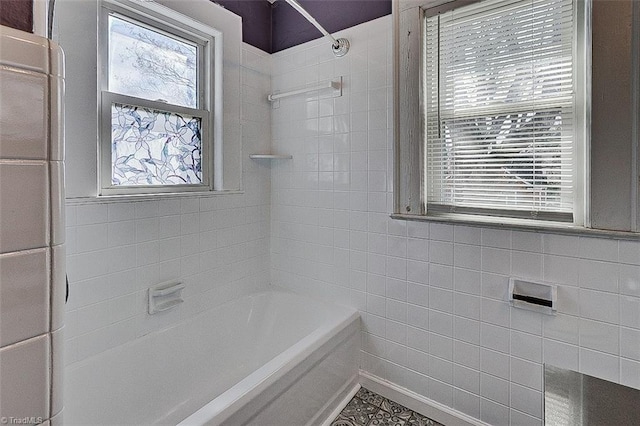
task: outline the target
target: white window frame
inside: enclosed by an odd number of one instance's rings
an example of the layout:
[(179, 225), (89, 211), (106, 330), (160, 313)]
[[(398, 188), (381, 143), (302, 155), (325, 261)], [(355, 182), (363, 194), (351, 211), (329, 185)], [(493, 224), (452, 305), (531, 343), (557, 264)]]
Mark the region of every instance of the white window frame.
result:
[[(99, 195), (103, 196), (136, 194), (199, 192), (211, 191), (222, 188), (221, 152), (222, 148), (222, 102), (221, 98), (222, 88), (222, 33), (161, 5), (152, 2), (138, 3), (120, 0), (105, 0), (100, 4), (98, 26), (98, 92), (99, 105), (98, 124), (99, 128), (98, 149), (98, 181)], [(187, 114), (201, 119), (202, 159), (202, 184), (171, 185), (141, 185), (129, 186), (112, 184), (111, 121), (111, 108), (114, 103), (129, 105), (178, 114)], [(197, 75), (198, 104), (197, 108), (189, 108), (168, 103), (124, 95), (108, 91), (109, 15), (127, 20), (131, 20), (155, 31), (193, 43), (198, 49), (198, 70)]]
[[(469, 222), (522, 225), (535, 227), (558, 226), (556, 222), (522, 218), (446, 212), (427, 210), (426, 195), (426, 175), (424, 135), (423, 70), (423, 56), (422, 41), (425, 10), (431, 15), (436, 11), (446, 11), (483, 0), (398, 0), (394, 2), (395, 61), (394, 76), (396, 82), (395, 123), (395, 147), (394, 216), (398, 218), (443, 220), (455, 222)], [(590, 52), (591, 48), (590, 25), (590, 0), (574, 0), (574, 33), (576, 37), (574, 46), (575, 108), (576, 119), (581, 121), (576, 124), (576, 146), (575, 159), (576, 167), (573, 223), (562, 223), (561, 226), (588, 226), (589, 178), (589, 155), (590, 133), (587, 126), (590, 121)]]

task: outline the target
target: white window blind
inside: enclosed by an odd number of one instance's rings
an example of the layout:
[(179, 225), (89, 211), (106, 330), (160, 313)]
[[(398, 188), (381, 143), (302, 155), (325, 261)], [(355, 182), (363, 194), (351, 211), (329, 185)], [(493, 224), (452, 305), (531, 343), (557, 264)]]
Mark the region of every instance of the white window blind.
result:
[(574, 44), (573, 0), (486, 0), (433, 16), (425, 16), (423, 79), (425, 156), (425, 195), (427, 212), (452, 212), (565, 221), (573, 221), (576, 174), (575, 144), (573, 48)]

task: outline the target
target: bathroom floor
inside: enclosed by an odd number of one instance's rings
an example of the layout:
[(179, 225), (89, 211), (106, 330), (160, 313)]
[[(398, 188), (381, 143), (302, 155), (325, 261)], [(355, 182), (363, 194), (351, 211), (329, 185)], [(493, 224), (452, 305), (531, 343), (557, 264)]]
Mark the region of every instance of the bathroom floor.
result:
[(437, 422), (362, 387), (338, 416), (331, 424), (331, 426), (439, 426), (444, 426)]

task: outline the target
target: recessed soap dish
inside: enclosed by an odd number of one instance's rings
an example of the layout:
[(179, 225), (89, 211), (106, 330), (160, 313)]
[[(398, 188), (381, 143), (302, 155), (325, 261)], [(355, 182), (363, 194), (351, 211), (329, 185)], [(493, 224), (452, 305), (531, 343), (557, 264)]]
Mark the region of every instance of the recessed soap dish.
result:
[(557, 307), (557, 286), (552, 284), (531, 282), (517, 278), (511, 277), (509, 284), (509, 301), (513, 307), (521, 308), (552, 315), (556, 313)]
[(185, 288), (185, 284), (178, 281), (168, 281), (149, 288), (148, 293), (148, 313), (153, 314), (171, 309), (184, 302), (184, 301), (181, 295), (182, 290)]

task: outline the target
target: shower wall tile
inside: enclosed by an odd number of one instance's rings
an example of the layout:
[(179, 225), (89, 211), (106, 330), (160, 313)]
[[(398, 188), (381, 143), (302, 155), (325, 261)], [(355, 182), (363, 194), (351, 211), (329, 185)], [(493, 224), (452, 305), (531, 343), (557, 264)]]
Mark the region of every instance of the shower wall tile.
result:
[(63, 399), (64, 373), (64, 328), (61, 328), (51, 333), (51, 366), (52, 370), (51, 375), (51, 390), (50, 413), (51, 418), (62, 411), (64, 403)]
[(64, 244), (65, 240), (65, 210), (64, 205), (65, 201), (64, 170), (64, 163), (61, 161), (49, 161), (49, 168), (50, 196), (50, 213), (51, 229), (50, 242), (51, 246)]
[[(331, 48), (321, 39), (273, 54), (273, 89), (284, 91), (312, 81), (342, 76), (344, 84), (342, 97), (304, 96), (281, 99), (279, 107), (272, 110), (273, 151), (293, 154), (293, 159), (271, 164), (271, 281), (278, 285), (359, 309), (363, 319), (363, 344), (360, 368), (491, 424), (541, 424), (542, 408), (541, 385), (543, 362), (634, 386), (639, 363), (640, 333), (640, 242), (447, 224), (391, 220), (393, 160), (391, 17), (385, 17), (338, 33), (351, 41), (351, 52), (339, 59), (323, 53)], [(558, 284), (558, 313), (552, 316), (511, 308), (507, 296), (510, 275)]]
[(67, 259), (66, 250), (66, 245), (63, 244), (51, 247), (51, 331), (57, 330), (64, 325), (64, 319), (65, 301), (67, 292), (66, 283), (66, 263)]
[(22, 69), (3, 67), (0, 70), (0, 91), (2, 95), (0, 99), (0, 130), (0, 159), (15, 159), (46, 160), (48, 156), (48, 124), (48, 79), (47, 75)]
[[(247, 293), (263, 289), (269, 284), (270, 216), (270, 167), (268, 162), (250, 160), (247, 154), (270, 152), (270, 107), (265, 97), (271, 92), (271, 59), (269, 55), (248, 45), (243, 45), (243, 65), (241, 71), (242, 92), (236, 101), (242, 103), (243, 185), (243, 193), (200, 197), (194, 196), (146, 201), (77, 203), (67, 199), (66, 236), (67, 260), (70, 291), (66, 307), (65, 344), (65, 365), (70, 366), (84, 359), (139, 338), (151, 332), (174, 325), (178, 322)], [(169, 280), (181, 280), (186, 286), (183, 292), (185, 303), (170, 311), (153, 315), (147, 314), (147, 288)], [(307, 211), (307, 220), (313, 220), (313, 211)]]
[[(58, 359), (61, 339), (57, 338), (57, 355), (52, 358), (51, 345), (52, 331), (62, 326), (60, 287), (60, 276), (64, 276), (65, 256), (53, 255), (52, 244), (57, 244), (60, 249), (64, 240), (64, 189), (61, 147), (62, 143), (62, 81), (61, 52), (54, 44), (43, 38), (4, 27), (0, 27), (0, 207), (0, 415), (5, 423), (24, 422), (26, 416), (33, 423), (49, 423), (53, 398), (61, 408), (62, 387), (51, 387), (55, 375), (55, 383), (62, 383), (62, 364)], [(56, 155), (55, 162), (50, 161), (51, 155)]]
[(50, 253), (47, 248), (4, 254), (0, 254), (0, 347), (4, 347), (45, 333), (49, 331), (49, 285)]
[[(64, 104), (65, 82), (63, 78), (59, 76), (49, 76), (49, 83), (50, 93), (49, 100), (51, 109), (57, 111), (57, 114), (51, 117), (49, 135), (49, 161), (64, 161), (64, 135), (65, 111)], [(56, 50), (51, 56), (56, 62), (63, 63), (62, 55), (62, 50)], [(52, 69), (59, 69), (57, 65), (52, 64)]]
[(32, 249), (47, 246), (49, 242), (49, 202), (48, 167), (45, 161), (25, 161), (17, 162), (0, 160), (0, 253)]
[(3, 379), (0, 383), (0, 393), (2, 397), (2, 407), (0, 407), (0, 416), (4, 418), (12, 417), (18, 419), (28, 417), (40, 418), (44, 421), (49, 418), (50, 400), (50, 338), (48, 334), (11, 345), (0, 349), (0, 375)]

